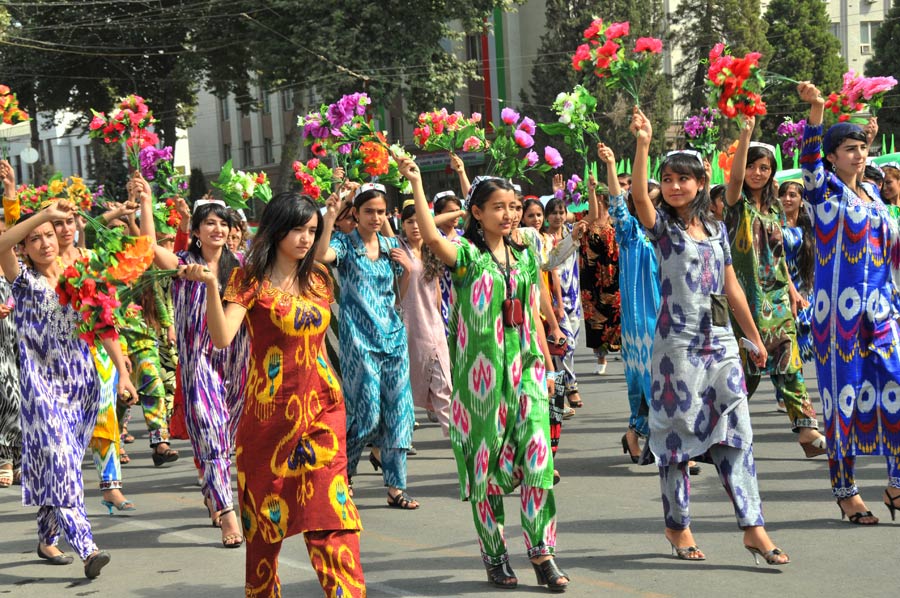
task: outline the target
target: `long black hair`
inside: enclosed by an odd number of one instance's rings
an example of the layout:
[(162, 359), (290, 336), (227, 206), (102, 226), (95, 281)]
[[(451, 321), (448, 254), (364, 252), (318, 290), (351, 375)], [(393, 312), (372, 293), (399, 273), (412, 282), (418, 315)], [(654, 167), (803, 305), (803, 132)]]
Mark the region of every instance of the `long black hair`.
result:
[[(215, 216), (225, 221), (230, 230), (235, 226), (231, 212), (225, 205), (218, 203), (207, 203), (196, 208), (192, 214), (191, 223), (192, 238), (187, 251), (199, 260), (203, 259), (200, 241), (196, 234), (203, 222), (211, 215)], [(220, 288), (224, 289), (227, 285), (233, 270), (240, 265), (237, 259), (227, 246), (223, 244), (222, 251), (218, 263), (218, 280)]]
[[(796, 224), (801, 229), (802, 241), (797, 260), (797, 265), (803, 287), (807, 290), (813, 289), (815, 266), (815, 243), (813, 225), (808, 211), (801, 199)], [(779, 197), (783, 197), (792, 186), (796, 188), (799, 195), (803, 197), (803, 186), (797, 181), (786, 181), (779, 186), (778, 193)]]
[[(316, 230), (313, 243), (307, 253), (297, 266), (297, 279), (301, 294), (306, 294), (312, 288), (311, 275), (314, 270), (321, 274), (325, 272), (324, 267), (317, 265), (315, 261), (316, 248), (322, 235), (322, 217), (318, 207), (311, 198), (293, 191), (278, 193), (268, 204), (263, 212), (250, 249), (245, 258), (243, 287), (244, 291), (261, 282), (270, 274), (277, 257), (278, 245), (292, 229), (305, 225), (315, 218)], [(330, 287), (330, 277), (323, 275), (326, 282)]]
[[(510, 191), (515, 193), (515, 189), (509, 181), (505, 179), (492, 177), (476, 181), (473, 188), (470, 192), (470, 197), (467, 208), (468, 216), (465, 228), (462, 236), (468, 240), (481, 251), (490, 253), (490, 249), (486, 246), (481, 228), (480, 222), (475, 219), (472, 213), (472, 207), (483, 208), (492, 194), (498, 191)], [(507, 245), (519, 251), (525, 250), (525, 246), (515, 242), (508, 234), (503, 240)]]
[(666, 200), (662, 194), (659, 206), (664, 211), (674, 220), (686, 228), (690, 221), (696, 218), (702, 223), (708, 234), (713, 235), (719, 230), (718, 223), (713, 220), (711, 214), (711, 199), (706, 185), (707, 181), (706, 172), (703, 164), (699, 158), (692, 154), (679, 152), (667, 156), (662, 163), (659, 170), (661, 179), (667, 170), (673, 173), (694, 177), (700, 185), (697, 194), (689, 206), (689, 217), (688, 222), (682, 222), (675, 209)]
[[(430, 282), (436, 279), (442, 275), (446, 267), (437, 257), (427, 244), (423, 242), (421, 248), (421, 257), (423, 272), (423, 277), (426, 281)], [(404, 207), (401, 213), (401, 223), (404, 223), (411, 218), (415, 218), (416, 212), (415, 205), (411, 204)], [(406, 235), (405, 230), (401, 225), (399, 233), (400, 237), (408, 244), (408, 239)]]
[[(766, 158), (770, 167), (770, 174), (768, 179), (760, 191), (761, 197), (761, 202), (764, 209), (768, 209), (779, 206), (776, 183), (775, 181), (776, 167), (775, 157), (771, 150), (765, 147), (757, 146), (751, 146), (748, 151), (746, 165), (747, 167), (762, 158)], [(743, 193), (748, 198), (752, 197), (751, 192), (745, 177), (742, 186)]]
[(542, 225), (546, 225), (546, 214), (544, 206), (538, 199), (531, 198), (524, 201), (522, 211), (523, 216), (519, 223), (519, 227), (525, 227), (524, 220), (524, 216), (527, 211), (533, 206), (537, 206), (540, 210), (544, 218)]

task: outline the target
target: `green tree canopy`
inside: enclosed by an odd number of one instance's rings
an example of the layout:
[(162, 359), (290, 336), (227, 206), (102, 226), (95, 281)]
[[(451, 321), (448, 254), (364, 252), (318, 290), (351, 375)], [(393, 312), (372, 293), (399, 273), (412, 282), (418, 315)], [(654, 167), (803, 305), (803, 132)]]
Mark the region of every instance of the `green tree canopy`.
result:
[[(886, 16), (875, 37), (874, 44), (874, 56), (865, 64), (865, 75), (870, 76), (892, 76), (900, 82), (900, 0), (894, 0), (892, 7)], [(880, 133), (890, 136), (900, 134), (900, 90), (896, 87), (886, 95), (881, 111), (878, 114)]]
[[(840, 41), (830, 32), (830, 23), (825, 4), (820, 0), (771, 0), (764, 17), (768, 24), (767, 39), (772, 49), (767, 68), (773, 72), (799, 81), (810, 80), (826, 93), (840, 88), (846, 64), (840, 53)], [(769, 114), (763, 123), (763, 130), (771, 135), (785, 117), (791, 117), (795, 122), (807, 117), (809, 106), (798, 99), (794, 83), (773, 80), (767, 86), (764, 96), (767, 102)]]

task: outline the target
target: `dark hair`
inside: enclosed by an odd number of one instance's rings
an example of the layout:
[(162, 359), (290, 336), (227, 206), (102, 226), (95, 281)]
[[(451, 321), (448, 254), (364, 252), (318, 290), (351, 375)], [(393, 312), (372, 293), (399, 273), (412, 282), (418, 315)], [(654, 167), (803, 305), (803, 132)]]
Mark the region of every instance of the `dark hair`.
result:
[[(472, 214), (472, 207), (482, 208), (492, 194), (498, 191), (511, 191), (515, 194), (514, 188), (508, 180), (493, 177), (484, 179), (476, 183), (474, 187), (470, 192), (470, 197), (467, 208), (468, 216), (465, 228), (462, 236), (468, 240), (480, 250), (486, 252), (490, 251), (484, 241), (483, 234), (479, 232), (480, 224)], [(525, 246), (513, 241), (509, 235), (503, 238), (507, 245), (519, 251), (525, 250)]]
[[(711, 198), (705, 185), (706, 181), (706, 171), (702, 161), (692, 154), (682, 153), (673, 153), (664, 159), (659, 169), (661, 179), (667, 170), (673, 173), (690, 176), (696, 179), (700, 184), (697, 194), (690, 204), (689, 215), (689, 221), (695, 218), (702, 223), (708, 234), (713, 235), (719, 228), (718, 223), (713, 221), (711, 214)], [(665, 197), (661, 194), (661, 200), (659, 206), (674, 220), (686, 228), (689, 222), (682, 222), (675, 209), (668, 204)]]
[(400, 215), (401, 223), (404, 222), (410, 218), (414, 217), (416, 212), (415, 209), (415, 205), (409, 205), (404, 207)]
[(564, 216), (566, 212), (566, 208), (564, 200), (555, 196), (551, 199), (550, 199), (544, 209), (546, 216), (556, 211), (558, 207), (563, 207)]
[[(814, 281), (815, 261), (815, 242), (813, 226), (809, 213), (803, 204), (801, 198), (797, 219), (797, 227), (801, 229), (802, 241), (797, 260), (797, 266), (803, 285), (806, 289), (812, 289)], [(798, 194), (803, 197), (803, 187), (798, 181), (786, 181), (780, 185), (778, 192), (779, 198), (783, 197), (791, 187), (796, 187)]]
[(358, 210), (366, 203), (377, 197), (382, 197), (387, 203), (387, 197), (385, 193), (377, 189), (369, 189), (369, 190), (362, 192), (353, 199), (353, 207)]
[[(278, 245), (293, 228), (306, 225), (312, 218), (316, 219), (316, 230), (313, 243), (306, 255), (299, 263), (297, 269), (297, 277), (301, 294), (306, 294), (311, 288), (311, 274), (316, 267), (315, 258), (316, 248), (323, 233), (322, 217), (318, 207), (311, 198), (293, 191), (278, 193), (267, 205), (263, 212), (251, 247), (245, 258), (243, 287), (244, 291), (261, 282), (269, 275), (277, 257)], [(325, 276), (325, 281), (330, 281), (330, 277)]]
[[(847, 140), (860, 141), (868, 144), (868, 140), (863, 129), (855, 125), (843, 127), (847, 123), (838, 123), (828, 129), (823, 140), (823, 147), (822, 154), (824, 163), (829, 169), (833, 170), (833, 165), (827, 157), (828, 154), (834, 152)], [(833, 128), (838, 133), (832, 133)]]
[[(421, 259), (423, 266), (423, 276), (425, 280), (430, 282), (441, 276), (446, 267), (431, 250), (427, 244), (423, 242), (421, 249)], [(409, 205), (402, 210), (401, 215), (401, 222), (405, 222), (409, 219), (415, 217), (416, 212), (415, 205)], [(399, 235), (404, 241), (408, 242), (405, 230), (401, 227)]]
[(710, 195), (711, 203), (714, 203), (721, 198), (724, 202), (724, 198), (726, 190), (726, 185), (722, 184), (719, 184), (712, 187), (710, 191)]
[[(523, 207), (522, 211), (524, 220), (524, 215), (528, 210), (531, 206), (537, 206), (540, 210), (543, 215), (547, 214), (546, 213), (544, 205), (537, 199), (528, 199), (523, 202)], [(524, 227), (523, 223), (520, 219), (519, 227)]]
[[(777, 200), (775, 176), (776, 172), (776, 163), (774, 154), (767, 148), (759, 146), (751, 146), (748, 151), (746, 165), (748, 166), (765, 157), (768, 160), (770, 168), (770, 173), (769, 178), (760, 191), (761, 195), (762, 205), (766, 210), (777, 205)], [(751, 193), (745, 177), (742, 186), (743, 193), (747, 198), (751, 197)]]
[[(192, 214), (191, 223), (191, 232), (195, 233), (209, 216), (213, 215), (223, 220), (231, 230), (234, 226), (229, 208), (219, 203), (208, 203), (197, 207)], [(218, 280), (220, 288), (225, 288), (230, 278), (233, 269), (240, 265), (237, 259), (227, 246), (223, 246), (218, 265)], [(193, 234), (187, 251), (196, 258), (202, 259), (202, 253), (198, 237)]]
[(864, 178), (873, 180), (877, 185), (881, 185), (884, 181), (884, 177), (881, 170), (879, 168), (872, 165), (866, 165), (864, 173)]
[(445, 210), (448, 204), (452, 203), (456, 204), (458, 210), (462, 208), (462, 201), (454, 195), (445, 195), (436, 200), (433, 207), (435, 215), (442, 214)]

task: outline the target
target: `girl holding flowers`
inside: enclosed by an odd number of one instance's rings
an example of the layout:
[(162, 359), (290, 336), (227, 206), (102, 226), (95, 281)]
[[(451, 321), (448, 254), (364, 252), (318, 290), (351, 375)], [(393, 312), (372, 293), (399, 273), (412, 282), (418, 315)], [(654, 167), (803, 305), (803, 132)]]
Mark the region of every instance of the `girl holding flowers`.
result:
[(326, 596), (365, 597), (365, 583), (360, 561), (359, 538), (361, 523), (350, 495), (347, 478), (345, 404), (338, 383), (325, 357), (324, 336), (329, 325), (330, 305), (333, 300), (330, 278), (325, 268), (314, 261), (316, 244), (322, 242), (322, 217), (313, 199), (290, 192), (277, 195), (265, 208), (256, 237), (242, 267), (234, 270), (224, 294), (225, 308), (220, 300), (218, 277), (202, 264), (195, 263), (185, 266), (184, 278), (205, 285), (207, 296), (206, 309), (210, 338), (217, 349), (225, 349), (238, 337), (245, 323), (250, 345), (249, 377), (245, 405), (236, 434), (236, 449), (240, 506), (247, 540), (245, 593), (247, 597), (281, 596), (281, 587), (276, 566), (284, 537), (303, 533), (311, 560)]
[(882, 495), (893, 520), (900, 503), (900, 414), (895, 407), (900, 371), (900, 294), (893, 281), (890, 256), (900, 242), (896, 228), (891, 224), (889, 213), (873, 185), (862, 182), (868, 151), (867, 136), (860, 126), (842, 121), (823, 132), (824, 100), (819, 90), (807, 81), (798, 85), (799, 98), (812, 106), (804, 133), (800, 161), (804, 177), (804, 198), (814, 207), (817, 257), (814, 281), (814, 305), (812, 329), (820, 394), (822, 398), (832, 490), (843, 517), (847, 516), (852, 524), (873, 525), (879, 521), (865, 505), (854, 479), (855, 463), (857, 455), (880, 455), (886, 458), (889, 482)]
[[(803, 378), (794, 319), (806, 301), (797, 290), (788, 270), (783, 248), (782, 211), (777, 196), (774, 147), (750, 142), (756, 119), (751, 116), (744, 118), (725, 196), (724, 220), (728, 230), (735, 274), (742, 287), (754, 319), (755, 326), (765, 344), (768, 360), (763, 367), (756, 367), (744, 352), (744, 369), (748, 398), (754, 394), (764, 373), (769, 373), (779, 397), (783, 400), (794, 431), (807, 458), (825, 453), (825, 439), (818, 431), (818, 421)], [(733, 322), (737, 337), (746, 336), (736, 318)]]
[[(64, 555), (57, 547), (61, 531), (83, 561), (85, 576), (93, 579), (110, 560), (109, 553), (99, 550), (94, 541), (84, 505), (81, 461), (94, 429), (101, 398), (100, 380), (88, 344), (74, 333), (79, 317), (70, 307), (61, 305), (55, 290), (63, 268), (59, 260), (59, 244), (52, 222), (69, 219), (74, 213), (74, 206), (66, 200), (60, 200), (14, 226), (0, 238), (0, 266), (7, 280), (12, 283), (16, 307), (14, 315), (20, 338), (22, 453), (23, 504), (39, 507), (37, 518), (39, 542), (36, 553), (51, 564), (63, 566), (72, 562), (72, 557)], [(124, 357), (117, 340), (105, 338), (102, 342), (119, 375), (117, 389), (119, 396), (136, 397), (136, 392), (129, 379)], [(13, 248), (22, 243), (23, 261), (19, 262)], [(4, 173), (4, 185), (9, 182), (12, 173)]]
[(400, 277), (406, 278), (402, 268), (393, 258), (399, 246), (396, 237), (385, 237), (379, 232), (385, 227), (387, 206), (384, 186), (368, 182), (356, 191), (353, 210), (358, 227), (349, 234), (332, 233), (337, 213), (337, 197), (330, 197), (324, 220), (323, 236), (332, 240), (317, 247), (317, 260), (326, 264), (335, 263), (341, 285), (339, 335), (341, 372), (347, 403), (347, 449), (349, 478), (355, 475), (359, 459), (367, 442), (380, 451), (380, 458), (370, 454), (370, 462), (375, 469), (382, 468), (384, 483), (388, 488), (388, 506), (402, 509), (417, 509), (420, 503), (407, 494), (407, 452), (411, 445), (414, 416), (410, 380), (406, 330), (398, 307), (399, 301)]
[[(236, 549), (244, 542), (234, 511), (230, 473), (232, 447), (243, 404), (247, 372), (248, 345), (245, 328), (240, 328), (229, 348), (219, 350), (214, 347), (207, 324), (207, 285), (184, 278), (173, 281), (172, 292), (174, 301), (176, 333), (187, 430), (196, 457), (199, 461), (203, 495), (212, 514), (214, 525), (221, 526), (223, 547)], [(199, 199), (191, 217), (191, 240), (188, 250), (174, 253), (156, 245), (154, 262), (160, 269), (173, 269), (192, 264), (199, 264), (207, 268), (215, 275), (220, 288), (224, 288), (238, 261), (225, 246), (231, 223), (229, 212), (223, 202), (211, 199), (201, 205)], [(149, 216), (141, 219), (141, 233), (156, 240), (151, 191), (146, 180), (137, 171), (131, 182), (137, 189), (142, 213)]]
[(553, 370), (551, 356), (538, 344), (543, 335), (538, 308), (538, 262), (533, 253), (510, 239), (516, 195), (508, 180), (490, 177), (475, 181), (467, 199), (469, 223), (458, 245), (441, 236), (429, 211), (418, 167), (411, 159), (402, 158), (397, 162), (403, 175), (412, 183), (417, 217), (425, 244), (451, 269), (456, 299), (450, 321), (450, 346), (453, 375), (452, 417), (450, 435), (459, 471), (461, 500), (470, 500), (488, 579), (492, 584), (505, 588), (517, 587), (518, 580), (510, 567), (503, 527), (504, 520), (502, 495), (521, 485), (522, 524), (528, 553), (539, 583), (554, 591), (564, 591), (570, 578), (557, 567), (554, 557), (556, 540), (556, 512), (553, 488), (553, 459), (550, 451), (548, 381), (547, 372)]
[[(767, 354), (731, 264), (730, 249), (724, 224), (711, 220), (706, 171), (697, 152), (672, 152), (660, 165), (661, 204), (654, 208), (647, 191), (647, 162), (652, 133), (651, 121), (636, 107), (630, 128), (637, 138), (632, 191), (637, 215), (657, 250), (661, 297), (652, 354), (652, 382), (650, 406), (650, 447), (659, 468), (667, 538), (676, 557), (687, 560), (705, 560), (705, 554), (696, 546), (689, 523), (690, 484), (688, 460), (712, 460), (734, 507), (738, 524), (744, 531), (744, 544), (757, 560), (760, 555), (771, 565), (788, 564), (789, 557), (775, 546), (765, 531), (752, 448), (752, 435), (746, 391), (737, 345), (728, 316), (729, 303), (737, 321), (758, 350), (750, 356), (759, 368), (766, 363)], [(610, 191), (614, 196), (619, 192), (617, 183)]]

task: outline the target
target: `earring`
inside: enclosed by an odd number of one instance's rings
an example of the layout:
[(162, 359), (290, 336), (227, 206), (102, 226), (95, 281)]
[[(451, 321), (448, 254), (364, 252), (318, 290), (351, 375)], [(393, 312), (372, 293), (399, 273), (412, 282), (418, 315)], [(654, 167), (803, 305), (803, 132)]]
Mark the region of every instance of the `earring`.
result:
[(202, 248), (202, 243), (200, 239), (198, 238), (196, 238), (196, 244), (198, 248)]
[(479, 236), (482, 240), (484, 239), (483, 230), (481, 223), (481, 222), (476, 220), (476, 231)]

